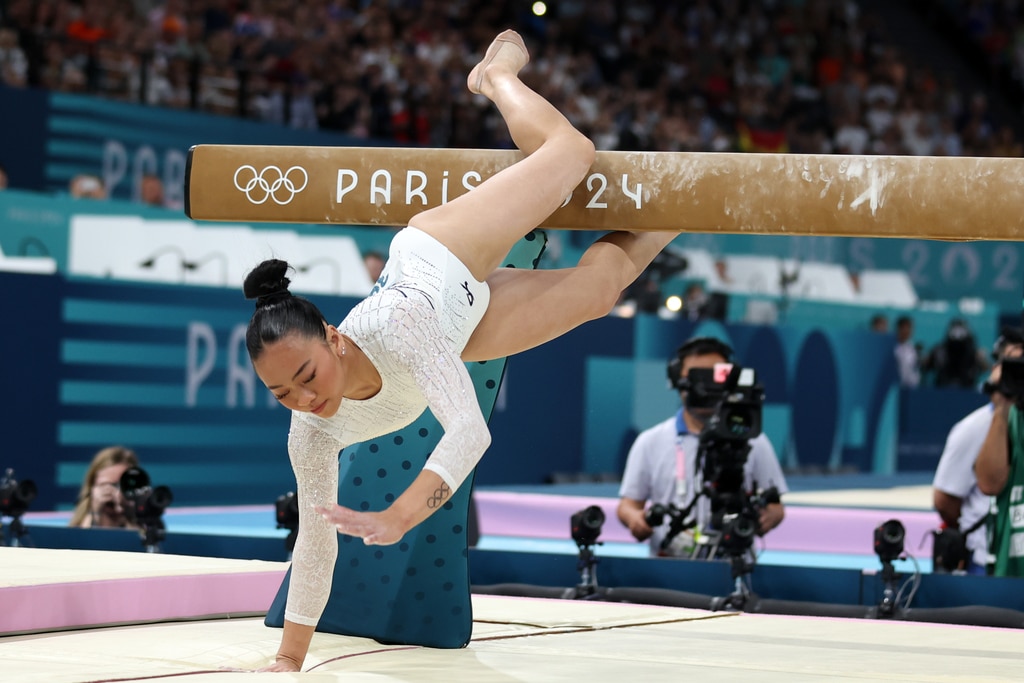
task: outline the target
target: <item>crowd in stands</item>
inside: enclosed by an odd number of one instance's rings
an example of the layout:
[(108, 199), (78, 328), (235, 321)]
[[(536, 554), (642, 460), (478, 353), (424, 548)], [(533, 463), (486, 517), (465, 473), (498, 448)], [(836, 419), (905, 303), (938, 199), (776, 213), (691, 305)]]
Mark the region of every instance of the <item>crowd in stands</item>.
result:
[[(984, 94), (962, 91), (951, 77), (906, 54), (881, 23), (852, 0), (695, 0), (685, 3), (648, 0), (566, 0), (552, 4), (551, 15), (540, 19), (528, 13), (530, 3), (495, 0), (305, 0), (0, 0), (0, 80), (7, 84), (86, 93), (166, 107), (176, 107), (434, 147), (510, 147), (496, 113), (465, 89), (465, 76), (497, 27), (516, 26), (532, 46), (534, 61), (525, 78), (605, 149), (680, 151), (780, 151), (818, 153), (1017, 156), (1023, 151), (1010, 126), (994, 119)], [(973, 2), (967, 5), (1008, 5), (1017, 3)]]
[(930, 11), (942, 13), (941, 19), (947, 22), (954, 32), (964, 36), (983, 58), (994, 79), (1005, 77), (1019, 91), (1024, 91), (1024, 6), (1014, 0), (938, 0)]

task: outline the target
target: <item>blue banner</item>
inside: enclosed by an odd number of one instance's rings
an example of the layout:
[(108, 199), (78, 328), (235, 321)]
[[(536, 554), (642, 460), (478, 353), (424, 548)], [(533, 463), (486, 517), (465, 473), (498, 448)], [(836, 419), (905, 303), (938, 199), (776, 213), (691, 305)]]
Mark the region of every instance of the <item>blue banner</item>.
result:
[(66, 192), (73, 177), (79, 174), (88, 174), (100, 177), (110, 197), (137, 200), (140, 196), (141, 177), (152, 173), (162, 179), (169, 205), (181, 205), (188, 148), (197, 144), (236, 144), (334, 146), (374, 146), (382, 143), (331, 133), (296, 129), (241, 119), (113, 101), (75, 94), (6, 88), (0, 85), (0, 111), (4, 111), (4, 125), (0, 131), (0, 162), (9, 170), (12, 187), (39, 191)]
[[(68, 279), (58, 276), (26, 275), (0, 272), (1, 291), (22, 293), (4, 298), (1, 308), (6, 319), (18, 321), (17, 334), (0, 335), (0, 353), (10, 361), (5, 372), (14, 393), (3, 411), (5, 448), (0, 458), (0, 468), (14, 467), (19, 478), (35, 479), (40, 495), (32, 509), (70, 506), (93, 454), (106, 446), (120, 444), (135, 449), (155, 485), (171, 486), (177, 505), (268, 503), (295, 486), (285, 447), (290, 415), (259, 382), (249, 362), (243, 337), (252, 307), (237, 291)], [(329, 296), (317, 298), (327, 311), (347, 311), (356, 301)]]

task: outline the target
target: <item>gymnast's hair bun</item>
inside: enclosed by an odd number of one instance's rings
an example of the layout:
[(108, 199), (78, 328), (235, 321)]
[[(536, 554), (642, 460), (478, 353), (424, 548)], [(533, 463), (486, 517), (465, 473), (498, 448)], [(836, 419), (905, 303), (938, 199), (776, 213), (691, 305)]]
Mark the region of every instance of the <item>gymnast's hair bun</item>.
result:
[(246, 299), (256, 299), (256, 309), (272, 305), (293, 296), (288, 288), (291, 280), (285, 275), (290, 267), (286, 261), (275, 259), (268, 259), (258, 265), (246, 276), (243, 286), (243, 291)]

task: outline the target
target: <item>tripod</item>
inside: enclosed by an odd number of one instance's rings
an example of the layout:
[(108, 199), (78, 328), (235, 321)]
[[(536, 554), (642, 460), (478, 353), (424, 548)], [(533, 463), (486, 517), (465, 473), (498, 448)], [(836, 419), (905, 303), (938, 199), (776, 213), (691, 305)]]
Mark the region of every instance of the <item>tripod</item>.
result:
[(140, 532), (145, 552), (150, 553), (161, 553), (161, 543), (166, 537), (166, 528), (161, 516), (155, 517), (149, 517), (139, 520), (141, 528)]
[(711, 607), (713, 611), (725, 610), (732, 611), (742, 611), (745, 607), (748, 600), (753, 594), (749, 586), (749, 577), (755, 564), (747, 557), (747, 548), (739, 552), (730, 552), (731, 573), (734, 584), (734, 589), (732, 593), (726, 596), (712, 598)]
[(893, 616), (897, 607), (897, 595), (896, 584), (898, 583), (899, 575), (896, 571), (891, 561), (885, 559), (882, 563), (882, 569), (881, 576), (884, 584), (882, 599), (878, 606), (877, 614), (879, 618), (888, 618)]
[(600, 541), (594, 544), (578, 543), (579, 553), (577, 563), (577, 568), (580, 574), (580, 581), (575, 587), (566, 589), (562, 595), (562, 599), (593, 600), (600, 600), (606, 590), (598, 586), (596, 574), (596, 566), (599, 561), (592, 549), (592, 545), (600, 545)]
[[(28, 530), (21, 519), (21, 514), (13, 515), (8, 526), (9, 532), (1, 536), (9, 547), (17, 547), (26, 546), (25, 539), (28, 539)], [(3, 525), (0, 525), (1, 530)]]

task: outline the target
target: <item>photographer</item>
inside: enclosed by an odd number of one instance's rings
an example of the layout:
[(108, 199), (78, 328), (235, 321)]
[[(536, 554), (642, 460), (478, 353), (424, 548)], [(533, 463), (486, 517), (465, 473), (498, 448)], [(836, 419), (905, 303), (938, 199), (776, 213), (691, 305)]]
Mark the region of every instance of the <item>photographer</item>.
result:
[(126, 513), (125, 502), (120, 485), (122, 475), (130, 468), (139, 467), (138, 458), (132, 450), (121, 446), (112, 446), (103, 449), (96, 454), (85, 474), (69, 526), (85, 528), (134, 528)]
[[(987, 404), (973, 411), (955, 424), (949, 433), (933, 479), (933, 504), (945, 527), (935, 540), (936, 571), (953, 571), (962, 570), (969, 574), (982, 575), (986, 573), (989, 558), (985, 519), (990, 510), (991, 498), (979, 489), (974, 470), (974, 463), (991, 423), (995, 405), (991, 400)], [(1005, 328), (993, 347), (992, 359), (996, 366), (1005, 358), (1019, 357), (1024, 347), (1024, 337), (1019, 329)], [(996, 388), (991, 380), (983, 387), (990, 397)], [(998, 380), (998, 373), (993, 379)]]
[(989, 551), (994, 557), (991, 573), (997, 576), (1024, 577), (1024, 525), (1020, 521), (1024, 516), (1024, 411), (1024, 359), (1018, 349), (1016, 355), (1006, 354), (1001, 362), (993, 368), (989, 382), (994, 388), (991, 394), (993, 408), (991, 421), (974, 465), (979, 490), (986, 495), (995, 496), (994, 508), (988, 519)]
[[(690, 557), (719, 557), (710, 541), (719, 531), (712, 526), (712, 500), (705, 493), (704, 463), (697, 462), (701, 445), (700, 434), (716, 410), (698, 399), (705, 387), (690, 385), (691, 369), (713, 370), (717, 364), (730, 363), (733, 349), (718, 339), (699, 336), (683, 344), (669, 363), (669, 378), (680, 393), (683, 406), (676, 415), (642, 432), (635, 441), (629, 453), (621, 485), (617, 516), (638, 540), (650, 540), (651, 554)], [(749, 452), (742, 466), (742, 495), (757, 498), (756, 487), (774, 487), (778, 494), (786, 493), (787, 487), (774, 449), (763, 432), (749, 440)], [(671, 528), (669, 523), (649, 523), (650, 510), (645, 509), (648, 503), (685, 510), (692, 505), (686, 529), (676, 534), (667, 544), (663, 543)], [(763, 535), (781, 523), (785, 511), (781, 499), (772, 496), (757, 506), (757, 533)], [(705, 457), (715, 458), (715, 453), (707, 453)]]

